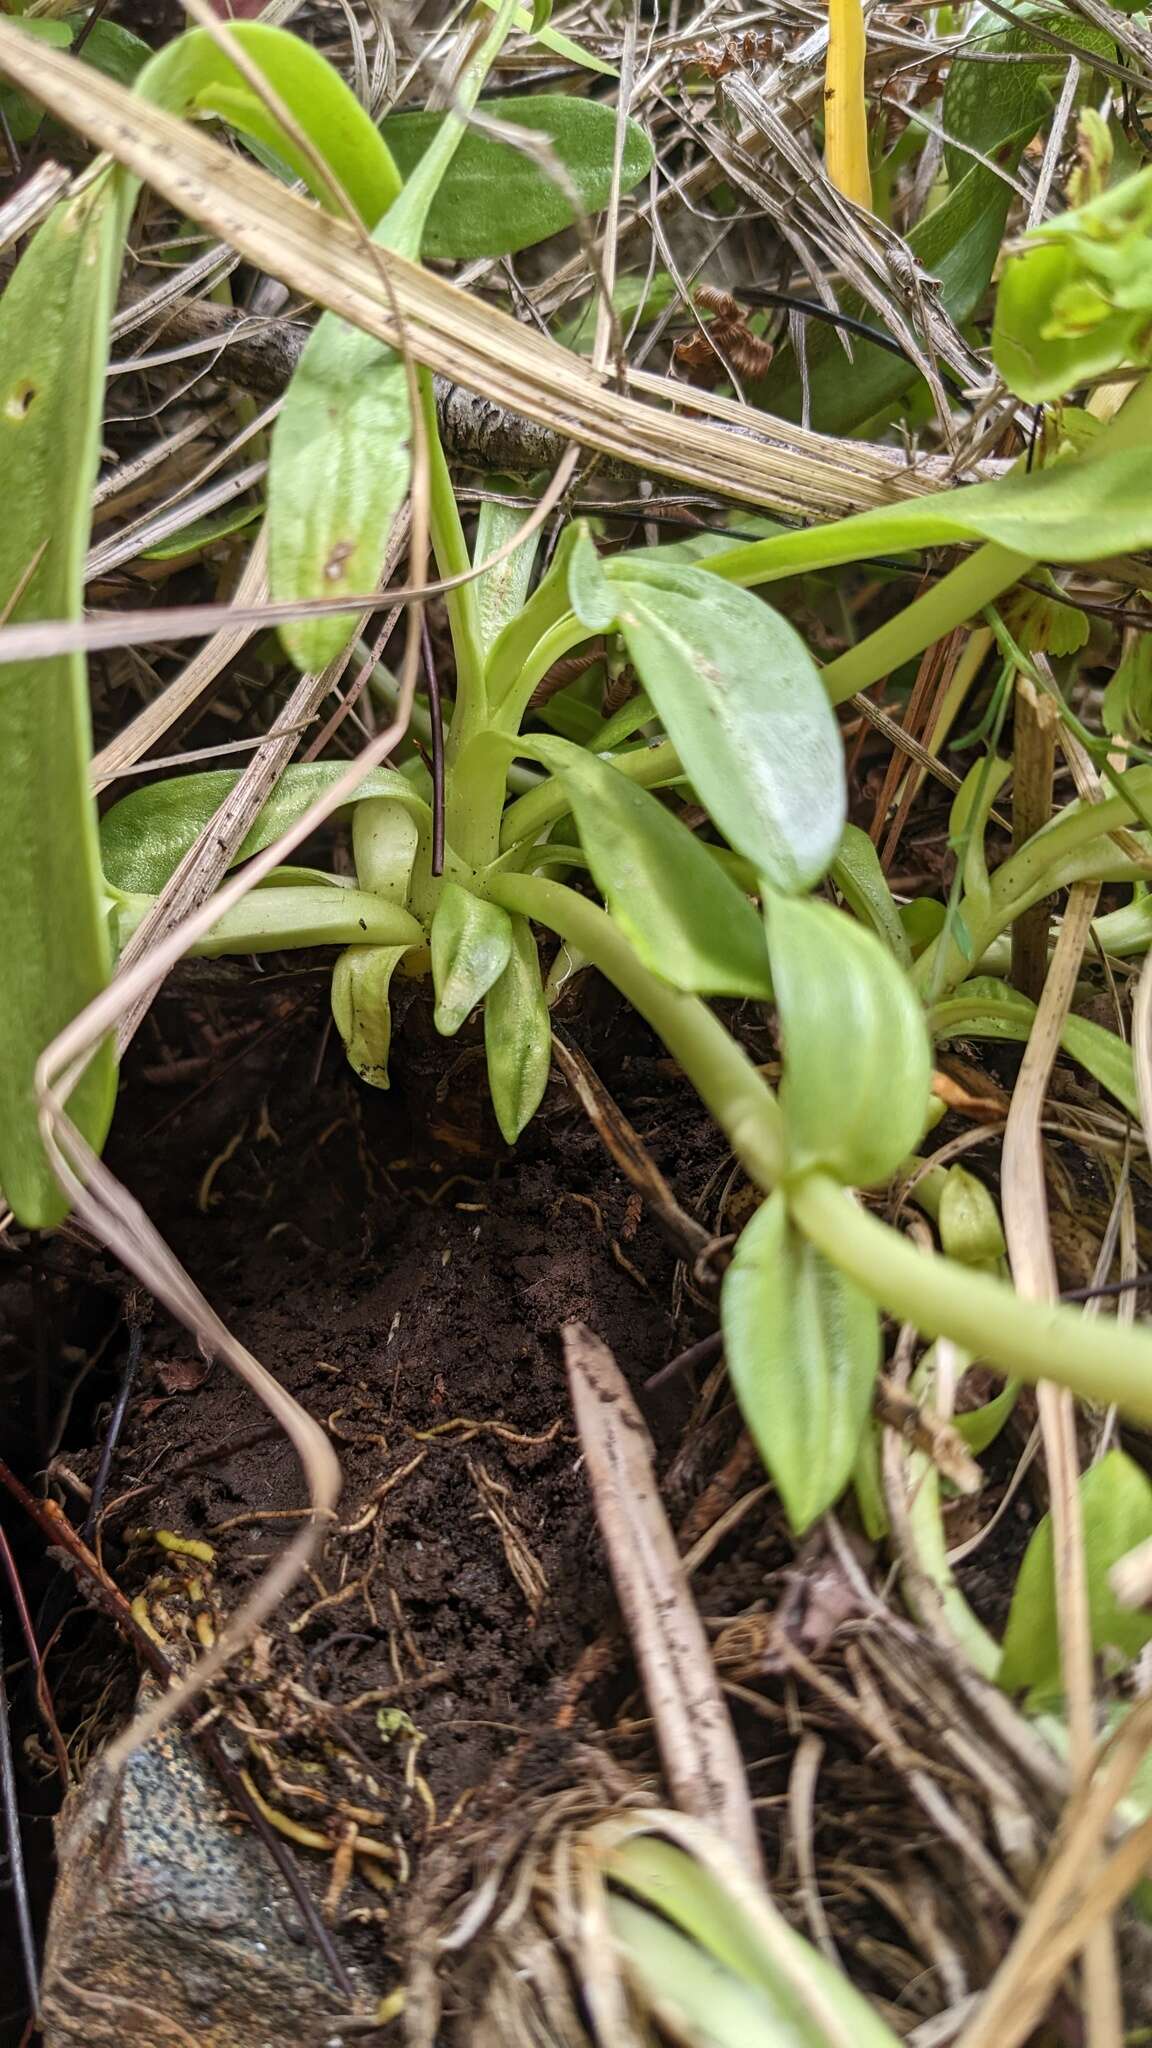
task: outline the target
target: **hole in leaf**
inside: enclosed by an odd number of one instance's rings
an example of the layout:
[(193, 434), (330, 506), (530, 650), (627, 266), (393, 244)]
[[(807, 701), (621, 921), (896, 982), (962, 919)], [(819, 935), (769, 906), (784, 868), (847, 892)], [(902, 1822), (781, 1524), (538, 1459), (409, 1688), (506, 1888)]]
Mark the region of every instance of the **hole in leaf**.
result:
[(20, 420), (26, 418), (39, 394), (39, 386), (33, 380), (24, 380), (13, 389), (6, 402), (5, 410), (9, 418)]

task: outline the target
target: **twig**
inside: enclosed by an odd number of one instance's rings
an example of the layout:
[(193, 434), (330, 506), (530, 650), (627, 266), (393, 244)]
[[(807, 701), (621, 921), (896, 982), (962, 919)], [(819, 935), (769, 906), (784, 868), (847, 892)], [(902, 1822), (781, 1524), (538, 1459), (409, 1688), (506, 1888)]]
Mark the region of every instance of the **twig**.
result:
[(569, 1387), (584, 1450), (597, 1514), (618, 1596), (643, 1679), (670, 1792), (682, 1810), (717, 1826), (753, 1877), (760, 1874), (760, 1853), (742, 1759), (719, 1687), (708, 1644), (656, 1486), (651, 1443), (644, 1423), (612, 1354), (585, 1325), (569, 1324), (563, 1333)]
[(17, 1568), (6, 1534), (0, 1525), (0, 1557), (16, 1609), (22, 1633), (34, 1674), (37, 1702), (52, 1741), (62, 1793), (67, 1788), (70, 1776), (69, 1759), (59, 1727), (34, 1623), (30, 1614)]

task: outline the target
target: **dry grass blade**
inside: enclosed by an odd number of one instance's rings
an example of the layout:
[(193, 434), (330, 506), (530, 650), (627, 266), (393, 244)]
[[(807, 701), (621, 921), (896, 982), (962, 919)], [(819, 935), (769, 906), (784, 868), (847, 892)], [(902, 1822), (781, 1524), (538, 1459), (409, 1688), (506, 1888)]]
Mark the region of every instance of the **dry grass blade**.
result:
[(597, 1512), (619, 1598), (640, 1668), (670, 1789), (684, 1811), (716, 1824), (750, 1876), (760, 1874), (759, 1850), (742, 1760), (714, 1669), (706, 1635), (695, 1608), (673, 1534), (659, 1498), (648, 1431), (611, 1353), (584, 1325), (566, 1325), (564, 1341), (568, 1379)]
[(637, 1133), (579, 1049), (559, 1030), (553, 1032), (553, 1056), (607, 1151), (653, 1213), (661, 1228), (682, 1257), (694, 1264), (708, 1253), (713, 1241), (709, 1232), (685, 1211)]
[[(1100, 892), (1097, 884), (1084, 883), (1072, 890), (1014, 1094), (1004, 1139), (1002, 1192), (1004, 1223), (1013, 1278), (1019, 1291), (1034, 1299), (1055, 1301), (1059, 1288), (1049, 1231), (1041, 1130), (1043, 1103)], [(1067, 1391), (1041, 1383), (1039, 1411), (1049, 1478), (1062, 1665), (1067, 1704), (1073, 1784), (1082, 1783), (1090, 1770), (1094, 1736), (1092, 1653), (1074, 1399)], [(1123, 2027), (1117, 1963), (1110, 1925), (1100, 1922), (1085, 1953), (1085, 2012), (1091, 2048), (1119, 2048)]]
[[(187, 666), (92, 759), (93, 789), (101, 790), (151, 752), (154, 745), (207, 690), (251, 637), (254, 625), (234, 623), (222, 626)], [(253, 545), (235, 593), (234, 603), (240, 610), (261, 605), (267, 597), (266, 540), (263, 526)]]
[[(83, 134), (254, 263), (392, 347), (407, 342), (417, 360), (590, 448), (803, 520), (834, 517), (933, 488), (931, 476), (911, 470), (897, 453), (857, 442), (841, 443), (774, 420), (762, 439), (748, 432), (748, 414), (733, 403), (694, 397), (694, 409), (732, 420), (740, 432), (640, 402), (612, 388), (583, 360), (414, 264), (389, 254), (385, 279), (376, 249), (364, 249), (360, 236), (199, 131), (141, 100), (71, 57), (29, 42), (21, 31), (0, 19), (0, 69)], [(630, 387), (683, 404), (684, 388), (650, 376), (632, 375)]]

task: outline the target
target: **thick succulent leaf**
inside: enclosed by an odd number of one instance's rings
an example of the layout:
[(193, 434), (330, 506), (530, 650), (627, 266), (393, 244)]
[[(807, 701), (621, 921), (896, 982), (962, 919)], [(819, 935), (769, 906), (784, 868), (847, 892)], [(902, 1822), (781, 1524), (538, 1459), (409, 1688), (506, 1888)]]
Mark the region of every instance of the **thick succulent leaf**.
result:
[(389, 985), (396, 967), (407, 948), (403, 946), (352, 945), (340, 955), (334, 967), (331, 988), (332, 1013), (354, 1071), (369, 1085), (385, 1090), (389, 1085), (388, 1065), (392, 1027)]
[(922, 1136), (927, 1116), (932, 1067), (930, 1038), (920, 1001), (905, 972), (875, 934), (825, 902), (772, 895), (765, 904), (770, 960), (783, 1039), (784, 1071), (780, 1100), (787, 1119), (790, 1162), (794, 1170), (823, 1167), (848, 1184), (868, 1186), (885, 1181)]
[(507, 1143), (514, 1143), (536, 1112), (546, 1088), (551, 1066), (551, 1022), (542, 982), (538, 950), (528, 920), (518, 915), (511, 917), (512, 941), (508, 962), (487, 993), (484, 1010), (485, 1041), (489, 1087), (499, 1127)]
[(455, 882), (446, 882), (433, 917), (430, 934), (431, 959), (436, 1004), (434, 1019), (437, 1031), (446, 1036), (453, 1035), (506, 969), (512, 952), (513, 936), (510, 915), (496, 904), (478, 897)]
[[(570, 195), (537, 153), (527, 153), (479, 128), (466, 134), (431, 206), (425, 233), (424, 250), (429, 257), (452, 259), (504, 256), (530, 246), (573, 225), (574, 216)], [(606, 207), (611, 193), (616, 121), (615, 109), (596, 100), (561, 93), (483, 101), (478, 111), (483, 117), (527, 131), (530, 139), (545, 138), (587, 215)], [(444, 114), (416, 112), (388, 116), (381, 130), (403, 175), (407, 177), (421, 160), (444, 122)], [(621, 170), (621, 191), (630, 191), (652, 168), (652, 147), (642, 127), (627, 122)]]
[(618, 622), (631, 658), (700, 799), (729, 843), (778, 889), (791, 891), (809, 888), (824, 874), (841, 841), (846, 805), (843, 754), (838, 728), (813, 660), (792, 626), (760, 600), (693, 566), (646, 566), (642, 556), (627, 556), (604, 566), (618, 601)]
[(799, 1535), (835, 1502), (850, 1478), (870, 1405), (880, 1358), (878, 1310), (791, 1226), (784, 1190), (778, 1190), (764, 1202), (742, 1234), (722, 1286), (722, 1320), (728, 1373), (746, 1424), (782, 1498), (793, 1530)]
[[(1099, 1653), (1109, 1647), (1132, 1659), (1152, 1637), (1152, 1614), (1120, 1607), (1108, 1581), (1111, 1567), (1130, 1550), (1152, 1538), (1152, 1481), (1124, 1451), (1114, 1450), (1082, 1474), (1079, 1485), (1084, 1532), (1085, 1567), (1093, 1649)], [(1006, 1691), (1017, 1692), (1026, 1688), (1048, 1699), (1062, 1690), (1051, 1515), (1046, 1515), (1033, 1532), (1016, 1580), (997, 1680)]]
[[(135, 790), (109, 810), (100, 825), (100, 847), (105, 876), (112, 887), (129, 892), (159, 892), (239, 780), (240, 770), (219, 770), (178, 777)], [(262, 850), (288, 830), (346, 771), (345, 763), (316, 762), (289, 765), (233, 859), (233, 866)], [(370, 771), (349, 800), (353, 806), (381, 798), (394, 799), (419, 824), (429, 819), (428, 807), (398, 771), (380, 768)]]
[[(352, 888), (308, 883), (255, 889), (221, 915), (209, 932), (189, 949), (196, 956), (210, 958), (333, 945), (410, 946), (422, 942), (422, 928), (407, 911), (372, 894)], [(120, 948), (126, 944), (156, 900), (149, 896), (132, 896), (116, 907), (116, 923)]]
[[(0, 748), (6, 783), (0, 810), (0, 942), (5, 966), (0, 982), (0, 1187), (21, 1222), (43, 1227), (61, 1220), (68, 1207), (41, 1145), (33, 1083), (35, 1064), (49, 1043), (105, 985), (112, 965), (89, 774), (91, 743), (86, 664), (79, 654), (9, 665), (0, 672)], [(0, 529), (0, 609), (7, 622), (79, 618), (104, 399), (106, 348), (122, 226), (120, 185), (107, 176), (55, 210), (27, 247), (0, 300), (0, 457), (8, 505)], [(69, 1113), (91, 1145), (99, 1150), (110, 1122), (115, 1093), (114, 1048), (104, 1044), (70, 1098)]]
[(612, 915), (647, 966), (664, 979), (686, 992), (771, 998), (772, 986), (763, 923), (749, 900), (701, 841), (652, 794), (627, 779), (607, 760), (559, 738), (533, 740), (531, 751), (558, 775), (570, 804), (595, 881)]

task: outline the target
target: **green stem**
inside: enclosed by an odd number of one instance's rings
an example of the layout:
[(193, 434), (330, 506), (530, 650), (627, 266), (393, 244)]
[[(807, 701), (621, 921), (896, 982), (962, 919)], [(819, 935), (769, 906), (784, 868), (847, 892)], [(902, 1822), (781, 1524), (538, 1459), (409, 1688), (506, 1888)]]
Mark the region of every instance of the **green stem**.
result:
[(722, 1128), (744, 1169), (764, 1189), (778, 1182), (785, 1166), (785, 1131), (777, 1101), (751, 1061), (701, 999), (676, 991), (648, 971), (606, 913), (565, 885), (536, 876), (501, 874), (489, 880), (490, 899), (544, 925), (575, 947), (620, 990), (660, 1036)]
[[(225, 913), (207, 934), (190, 949), (194, 955), (213, 958), (229, 954), (244, 955), (317, 946), (378, 945), (412, 946), (423, 942), (423, 930), (406, 909), (366, 890), (314, 885), (293, 885), (255, 890)], [(135, 895), (123, 898), (118, 906), (117, 935), (121, 951), (157, 900), (151, 896)]]
[(813, 1173), (800, 1178), (789, 1190), (790, 1208), (797, 1225), (827, 1258), (888, 1312), (933, 1337), (947, 1337), (965, 1349), (1032, 1383), (1049, 1380), (1105, 1407), (1114, 1402), (1128, 1415), (1152, 1422), (1152, 1339), (1143, 1331), (1059, 1305), (1025, 1300), (999, 1281), (942, 1256), (921, 1254), (904, 1236), (878, 1221), (826, 1175)]
[(833, 704), (839, 704), (912, 659), (957, 626), (980, 614), (983, 608), (1033, 569), (1034, 559), (990, 542), (978, 548), (937, 584), (895, 617), (824, 668), (821, 675)]

